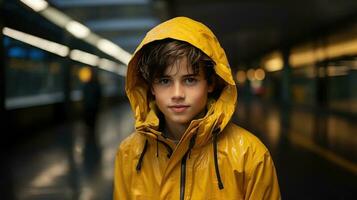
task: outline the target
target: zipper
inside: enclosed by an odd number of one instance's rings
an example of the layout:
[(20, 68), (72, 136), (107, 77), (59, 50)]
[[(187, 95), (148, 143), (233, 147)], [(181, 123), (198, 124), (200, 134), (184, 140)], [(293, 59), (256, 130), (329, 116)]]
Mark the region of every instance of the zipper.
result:
[(181, 166), (180, 189), (180, 200), (184, 200), (185, 192), (186, 174), (186, 165), (187, 157), (190, 157), (190, 153), (195, 143), (195, 140), (197, 135), (196, 134), (192, 136), (190, 140), (188, 149), (186, 153), (184, 155), (181, 161)]
[(180, 180), (181, 178), (180, 183), (180, 200), (184, 200), (185, 193), (185, 189), (186, 175), (186, 162), (188, 153), (186, 152), (182, 159), (181, 164), (181, 175)]

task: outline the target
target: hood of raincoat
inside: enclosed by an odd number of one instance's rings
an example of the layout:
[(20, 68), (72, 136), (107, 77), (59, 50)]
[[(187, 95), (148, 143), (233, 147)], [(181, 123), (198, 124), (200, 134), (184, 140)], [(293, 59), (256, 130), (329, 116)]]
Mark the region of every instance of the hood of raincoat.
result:
[(209, 101), (207, 107), (208, 111), (204, 117), (197, 120), (193, 120), (181, 140), (190, 138), (194, 132), (199, 134), (196, 137), (196, 144), (200, 145), (205, 143), (210, 139), (212, 130), (223, 130), (228, 123), (232, 116), (236, 107), (237, 91), (226, 55), (223, 49), (220, 45), (216, 37), (208, 27), (201, 23), (185, 17), (176, 17), (157, 26), (147, 33), (145, 37), (137, 48), (133, 56), (128, 65), (128, 69), (126, 79), (126, 92), (130, 102), (135, 118), (135, 127), (138, 132), (142, 132), (150, 136), (157, 137), (157, 134), (162, 134), (158, 131), (159, 125), (159, 120), (154, 102), (148, 102), (148, 97), (147, 93), (150, 92), (149, 86), (140, 78), (138, 66), (138, 61), (141, 49), (146, 45), (154, 41), (161, 40), (169, 38), (187, 42), (199, 49), (211, 58), (215, 63), (214, 68), (215, 72), (224, 82), (224, 87), (218, 99)]

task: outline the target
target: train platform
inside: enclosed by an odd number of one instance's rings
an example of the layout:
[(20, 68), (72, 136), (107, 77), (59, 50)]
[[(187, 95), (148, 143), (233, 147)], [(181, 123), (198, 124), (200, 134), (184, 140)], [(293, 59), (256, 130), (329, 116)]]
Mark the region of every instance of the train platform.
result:
[[(6, 156), (2, 158), (5, 162), (1, 165), (2, 183), (5, 189), (1, 199), (38, 200), (70, 200), (74, 199), (85, 200), (97, 199), (106, 200), (112, 199), (112, 189), (114, 158), (119, 143), (133, 131), (133, 118), (128, 101), (124, 101), (101, 111), (94, 131), (90, 131), (81, 119), (68, 123), (59, 124), (48, 129), (35, 133), (31, 139), (19, 144)], [(240, 101), (233, 121), (257, 135), (269, 149), (273, 157), (276, 167), (283, 199), (354, 199), (357, 194), (357, 164), (356, 137), (357, 125), (351, 120), (336, 116), (320, 115), (307, 110), (291, 109), (282, 109), (274, 105), (268, 105), (253, 101), (248, 104)]]

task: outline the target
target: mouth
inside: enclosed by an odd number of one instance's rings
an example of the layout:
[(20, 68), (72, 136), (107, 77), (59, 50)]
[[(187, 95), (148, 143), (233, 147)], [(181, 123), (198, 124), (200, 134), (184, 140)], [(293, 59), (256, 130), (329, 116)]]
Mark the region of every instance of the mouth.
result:
[(171, 105), (173, 106), (168, 106), (169, 109), (176, 113), (181, 113), (187, 110), (190, 106), (186, 105)]

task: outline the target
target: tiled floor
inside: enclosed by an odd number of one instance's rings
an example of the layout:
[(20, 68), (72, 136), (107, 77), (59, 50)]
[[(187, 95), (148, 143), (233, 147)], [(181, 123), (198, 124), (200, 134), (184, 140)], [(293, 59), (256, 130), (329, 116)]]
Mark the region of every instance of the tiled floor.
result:
[[(19, 147), (10, 155), (1, 169), (2, 185), (6, 185), (6, 195), (2, 195), (0, 199), (39, 200), (89, 200), (93, 199), (106, 200), (112, 199), (113, 162), (117, 146), (121, 140), (133, 131), (133, 123), (132, 114), (128, 103), (124, 102), (101, 112), (94, 133), (89, 131), (82, 121), (76, 121), (69, 124), (64, 124), (35, 134), (36, 137)], [(357, 195), (357, 154), (356, 150), (357, 142), (357, 125), (350, 120), (335, 116), (322, 116), (306, 111), (279, 109), (271, 105), (263, 105), (258, 102), (253, 102), (249, 104), (240, 103), (234, 117), (235, 122), (255, 133), (267, 145), (271, 152), (277, 169), (283, 199), (355, 199)]]

